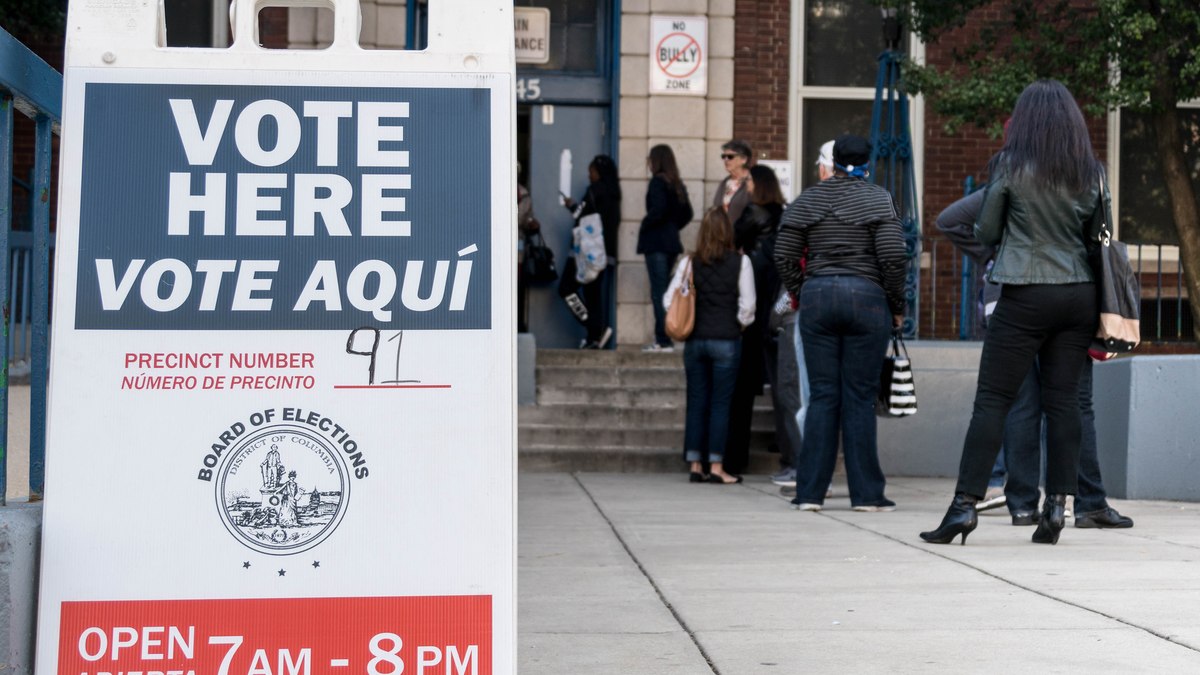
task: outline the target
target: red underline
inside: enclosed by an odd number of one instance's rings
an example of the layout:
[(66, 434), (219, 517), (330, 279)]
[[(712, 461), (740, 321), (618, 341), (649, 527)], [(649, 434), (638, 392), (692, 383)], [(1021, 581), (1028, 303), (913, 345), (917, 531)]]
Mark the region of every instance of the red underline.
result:
[(334, 385), (333, 389), (448, 389), (452, 386), (448, 384), (415, 384), (411, 385)]

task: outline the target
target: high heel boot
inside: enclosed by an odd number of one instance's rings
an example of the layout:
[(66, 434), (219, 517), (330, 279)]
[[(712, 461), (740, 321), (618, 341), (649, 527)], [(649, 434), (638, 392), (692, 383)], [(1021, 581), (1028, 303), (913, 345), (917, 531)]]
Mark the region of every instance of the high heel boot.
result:
[(977, 513), (975, 508), (978, 498), (958, 491), (954, 497), (948, 510), (939, 527), (932, 531), (920, 533), (921, 538), (930, 543), (950, 544), (957, 535), (962, 534), (961, 544), (965, 545), (966, 537), (977, 527), (978, 521)]
[(1032, 536), (1032, 543), (1056, 544), (1065, 523), (1065, 507), (1066, 495), (1059, 494), (1057, 495), (1047, 495), (1044, 502), (1042, 511), (1035, 531)]

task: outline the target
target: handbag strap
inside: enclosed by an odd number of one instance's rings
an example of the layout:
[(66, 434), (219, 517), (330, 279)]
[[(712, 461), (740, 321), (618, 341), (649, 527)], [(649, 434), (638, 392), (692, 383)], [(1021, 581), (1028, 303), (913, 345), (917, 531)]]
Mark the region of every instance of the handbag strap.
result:
[(903, 355), (904, 359), (910, 360), (904, 340), (900, 329), (894, 329), (892, 333), (892, 349), (893, 355), (898, 356)]
[(1107, 216), (1107, 210), (1105, 206), (1105, 186), (1103, 173), (1098, 176), (1099, 190), (1099, 206), (1102, 225), (1098, 238), (1102, 246), (1110, 246), (1112, 238), (1112, 231)]

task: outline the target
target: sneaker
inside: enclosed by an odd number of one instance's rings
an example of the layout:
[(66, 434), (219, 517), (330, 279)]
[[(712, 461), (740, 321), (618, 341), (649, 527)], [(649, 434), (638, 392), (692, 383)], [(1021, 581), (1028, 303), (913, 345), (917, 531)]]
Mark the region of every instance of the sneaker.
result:
[(771, 480), (775, 485), (783, 487), (796, 487), (796, 470), (793, 468), (787, 468), (772, 476)]
[(650, 344), (643, 347), (642, 352), (673, 353), (674, 349), (673, 345)]
[(1066, 507), (1065, 505), (1064, 518), (1073, 518), (1073, 497), (1067, 496), (1070, 501)]
[(588, 316), (588, 312), (586, 307), (580, 298), (576, 293), (571, 293), (563, 298), (568, 307), (580, 322), (586, 322)]
[(988, 487), (983, 500), (976, 503), (976, 511), (981, 512), (997, 508), (1006, 504), (1006, 499), (1003, 486)]
[(896, 510), (896, 504), (888, 499), (883, 499), (875, 504), (867, 504), (853, 505), (851, 510), (857, 512), (891, 512)]
[(613, 335), (613, 331), (611, 327), (606, 327), (599, 340), (596, 347), (598, 349), (604, 349)]
[(793, 503), (791, 506), (792, 510), (818, 512), (822, 510), (822, 505), (815, 503), (801, 503), (797, 504)]

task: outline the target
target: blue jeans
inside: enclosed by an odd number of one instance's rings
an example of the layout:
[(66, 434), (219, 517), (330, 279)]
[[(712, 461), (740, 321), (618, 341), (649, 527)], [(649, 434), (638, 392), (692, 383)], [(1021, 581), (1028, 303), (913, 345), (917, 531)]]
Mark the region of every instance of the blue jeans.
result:
[(685, 343), (684, 358), (686, 390), (685, 461), (722, 462), (729, 429), (730, 406), (739, 369), (741, 350), (741, 340), (690, 339)]
[(1035, 362), (1021, 384), (1004, 424), (1003, 448), (1007, 478), (1005, 485), (1006, 505), (1011, 514), (1037, 512), (1040, 496), (1039, 489), (1043, 440), (1042, 413), (1039, 370)]
[(1093, 364), (1090, 356), (1086, 361), (1080, 376), (1079, 395), (1079, 406), (1081, 422), (1081, 447), (1078, 477), (1078, 489), (1074, 502), (1075, 515), (1108, 508), (1106, 492), (1103, 486), (1099, 463), (1093, 404)]
[(676, 255), (663, 253), (645, 253), (645, 258), (655, 323), (655, 336), (656, 344), (663, 346), (671, 346), (672, 342), (665, 332), (665, 311), (663, 303), (663, 298), (669, 285)]
[(852, 505), (877, 505), (884, 500), (885, 477), (879, 464), (874, 406), (891, 328), (891, 317), (883, 289), (866, 278), (851, 276), (818, 276), (805, 281), (800, 296), (800, 325), (806, 365), (811, 388), (811, 411), (806, 415), (803, 446), (797, 467), (797, 495), (793, 503), (822, 503), (835, 468), (840, 432)]

